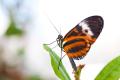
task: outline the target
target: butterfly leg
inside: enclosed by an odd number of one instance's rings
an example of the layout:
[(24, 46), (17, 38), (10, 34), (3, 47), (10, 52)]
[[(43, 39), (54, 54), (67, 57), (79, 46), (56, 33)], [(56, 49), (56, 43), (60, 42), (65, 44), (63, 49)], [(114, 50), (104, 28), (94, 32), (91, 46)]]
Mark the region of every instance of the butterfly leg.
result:
[[(54, 41), (48, 44), (44, 44), (46, 45), (50, 45), (56, 42), (57, 41)], [(55, 48), (59, 45), (54, 45), (56, 46), (52, 47), (53, 50)]]
[(60, 60), (58, 64), (58, 70), (62, 59), (64, 58), (66, 54), (63, 56), (62, 55), (63, 50), (64, 51), (62, 47), (61, 48), (61, 55)]
[(44, 44), (46, 45), (50, 45), (56, 42), (57, 41), (54, 41), (48, 44)]

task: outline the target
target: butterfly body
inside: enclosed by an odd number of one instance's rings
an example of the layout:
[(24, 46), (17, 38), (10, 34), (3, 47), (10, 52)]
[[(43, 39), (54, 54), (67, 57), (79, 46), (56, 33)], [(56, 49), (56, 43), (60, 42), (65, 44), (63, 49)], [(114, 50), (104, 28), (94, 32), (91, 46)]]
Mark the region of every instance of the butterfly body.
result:
[(77, 59), (78, 60), (84, 58), (84, 57), (90, 49), (91, 45), (94, 43), (101, 32), (103, 27), (103, 20), (101, 16), (93, 16), (89, 17), (85, 19), (79, 23), (72, 29), (63, 37), (62, 35), (58, 35), (57, 42), (58, 44), (61, 49), (62, 50), (66, 53), (69, 58), (73, 68), (75, 69), (73, 70), (76, 70), (76, 66), (73, 60), (73, 59)]

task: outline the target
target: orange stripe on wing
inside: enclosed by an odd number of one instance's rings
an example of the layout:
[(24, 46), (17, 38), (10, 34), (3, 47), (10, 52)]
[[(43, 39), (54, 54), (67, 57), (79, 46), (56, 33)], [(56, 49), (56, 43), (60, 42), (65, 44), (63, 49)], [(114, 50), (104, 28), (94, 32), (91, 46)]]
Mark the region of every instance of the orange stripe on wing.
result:
[(78, 51), (74, 53), (67, 53), (68, 57), (72, 58), (76, 58), (81, 57), (86, 55), (90, 48), (85, 48), (85, 49)]
[(66, 52), (72, 48), (76, 46), (83, 45), (84, 47), (86, 43), (84, 42), (74, 42), (76, 43), (72, 43), (67, 46), (64, 47), (64, 49)]
[(75, 39), (80, 38), (87, 40), (90, 40), (88, 41), (92, 43), (95, 42), (96, 38), (91, 38), (93, 37), (86, 35), (88, 36), (72, 36), (68, 38), (66, 38), (62, 41), (65, 42)]

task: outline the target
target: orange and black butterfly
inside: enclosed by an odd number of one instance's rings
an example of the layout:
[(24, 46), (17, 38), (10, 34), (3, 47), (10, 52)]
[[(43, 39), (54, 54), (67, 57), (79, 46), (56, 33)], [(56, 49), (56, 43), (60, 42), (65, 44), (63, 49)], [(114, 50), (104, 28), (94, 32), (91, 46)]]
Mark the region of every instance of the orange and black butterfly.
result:
[(60, 34), (58, 35), (57, 42), (59, 46), (67, 55), (68, 56), (73, 68), (76, 72), (77, 69), (76, 66), (73, 60), (76, 59), (78, 60), (84, 58), (82, 57), (86, 56), (87, 52), (89, 51), (91, 46), (96, 40), (100, 34), (103, 28), (104, 22), (102, 17), (100, 16), (90, 16), (79, 23), (64, 36), (64, 37)]
[(91, 16), (83, 20), (79, 23), (64, 36), (64, 38), (60, 33), (58, 36), (56, 40), (58, 45), (61, 49), (61, 51), (64, 51), (67, 55), (68, 56), (72, 66), (75, 71), (77, 70), (76, 63), (75, 65), (74, 59), (80, 60), (80, 59), (84, 58), (84, 55), (85, 57), (88, 51), (89, 51), (91, 46), (96, 40), (100, 34), (103, 28), (104, 22), (102, 17), (100, 16)]

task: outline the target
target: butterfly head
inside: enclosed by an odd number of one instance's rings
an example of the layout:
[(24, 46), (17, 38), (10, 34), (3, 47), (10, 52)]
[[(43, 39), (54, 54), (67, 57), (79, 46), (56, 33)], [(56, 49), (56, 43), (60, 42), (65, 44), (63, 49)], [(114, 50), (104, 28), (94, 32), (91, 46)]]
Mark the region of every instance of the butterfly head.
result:
[(62, 48), (63, 36), (60, 34), (59, 34), (56, 40), (58, 45), (59, 45), (60, 48)]

